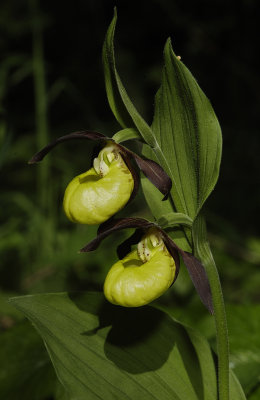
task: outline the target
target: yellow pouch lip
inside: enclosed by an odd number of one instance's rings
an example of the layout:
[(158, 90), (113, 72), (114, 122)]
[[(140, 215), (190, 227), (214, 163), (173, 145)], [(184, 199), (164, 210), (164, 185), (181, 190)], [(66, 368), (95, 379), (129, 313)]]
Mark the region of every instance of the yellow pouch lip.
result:
[(134, 250), (121, 260), (114, 264), (109, 271), (104, 284), (104, 294), (108, 301), (114, 304), (126, 307), (139, 307), (147, 304), (159, 297), (170, 287), (173, 282), (176, 270), (175, 262), (166, 248), (155, 249), (150, 260), (143, 263), (140, 259), (137, 250)]
[(93, 225), (102, 223), (120, 210), (126, 205), (130, 198), (134, 188), (134, 180), (131, 173), (121, 158), (113, 160), (106, 175), (102, 177), (97, 174), (94, 168), (91, 169), (77, 176), (70, 182), (65, 191), (63, 202), (64, 211), (69, 220), (75, 223)]

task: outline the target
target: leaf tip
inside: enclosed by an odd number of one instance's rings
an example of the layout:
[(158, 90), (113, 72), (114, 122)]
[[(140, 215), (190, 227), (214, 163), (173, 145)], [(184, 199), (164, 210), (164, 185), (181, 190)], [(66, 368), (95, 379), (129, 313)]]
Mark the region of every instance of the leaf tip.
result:
[(117, 16), (117, 8), (118, 7), (114, 6), (114, 17), (116, 20)]
[(179, 61), (181, 60), (181, 56), (178, 55), (178, 57), (175, 53), (173, 49), (171, 37), (168, 37), (168, 39), (166, 41), (164, 49), (164, 54), (166, 57), (169, 53), (170, 54), (174, 57), (174, 59)]
[(6, 299), (6, 302), (14, 307), (14, 308), (19, 309), (19, 303), (22, 297), (23, 298), (27, 296), (16, 296), (14, 297), (13, 297)]
[(8, 303), (12, 303), (15, 299), (15, 297), (11, 297), (11, 298), (6, 299), (7, 304)]
[(164, 54), (167, 53), (171, 48), (172, 50), (171, 38), (172, 37), (168, 37), (165, 43), (164, 50)]

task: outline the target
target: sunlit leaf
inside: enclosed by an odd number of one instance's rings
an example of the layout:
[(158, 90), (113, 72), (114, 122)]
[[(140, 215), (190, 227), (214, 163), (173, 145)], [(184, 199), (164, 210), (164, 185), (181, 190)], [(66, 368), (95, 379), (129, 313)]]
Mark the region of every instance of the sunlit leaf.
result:
[[(197, 352), (199, 356), (205, 356), (209, 362), (208, 353), (210, 352), (208, 343), (205, 339), (204, 332), (200, 333), (196, 330), (192, 329), (187, 326), (186, 329), (188, 330), (189, 334), (194, 346), (196, 347), (196, 343), (204, 347), (200, 347), (200, 351)], [(230, 400), (246, 400), (245, 393), (244, 395), (243, 389), (237, 377), (232, 369), (230, 369)], [(174, 318), (176, 314), (176, 308), (171, 305), (170, 307), (163, 305), (158, 302), (153, 303), (157, 308), (162, 310), (167, 313)], [(212, 368), (208, 363), (208, 362), (203, 359), (201, 361), (201, 367), (202, 371), (207, 369)], [(209, 320), (214, 321), (212, 317), (208, 315), (205, 317)], [(210, 381), (207, 383), (210, 385), (214, 384), (214, 382)], [(199, 310), (195, 310), (192, 312), (196, 312)], [(183, 316), (183, 311), (180, 312)], [(177, 315), (180, 311), (180, 309), (177, 313)], [(190, 319), (189, 323), (190, 325), (191, 321)], [(205, 396), (205, 400), (208, 398)], [(257, 398), (251, 399), (256, 400)], [(196, 338), (196, 341), (193, 339)], [(206, 378), (209, 379), (209, 377)]]
[(11, 303), (21, 310), (32, 321), (45, 342), (58, 376), (73, 399), (100, 399), (108, 400), (141, 398), (145, 400), (157, 399), (172, 400), (216, 400), (216, 377), (213, 359), (207, 343), (202, 337), (178, 323), (165, 313), (150, 306), (133, 309), (127, 309), (104, 302), (103, 294), (93, 293), (77, 295), (70, 295), (65, 293), (28, 296), (11, 299)]
[(156, 97), (155, 115), (152, 130), (136, 110), (125, 89), (117, 72), (114, 51), (114, 35), (117, 17), (116, 12), (107, 33), (103, 49), (103, 56), (106, 86), (109, 103), (114, 115), (123, 128), (136, 128), (146, 143), (150, 145), (154, 152), (155, 161), (159, 163), (170, 177), (173, 183), (172, 198), (177, 212), (188, 214), (191, 218), (195, 217), (215, 185), (218, 176), (221, 153), (221, 131), (216, 117), (210, 103), (189, 71), (173, 52), (170, 41), (167, 41), (164, 54), (165, 58), (165, 65), (162, 76), (162, 85)]
[(164, 58), (165, 64), (162, 75), (162, 84), (156, 96), (155, 113), (152, 129), (168, 163), (171, 172), (167, 171), (172, 179), (173, 186), (172, 190), (173, 198), (177, 211), (187, 214), (193, 219), (200, 209), (216, 183), (218, 177), (221, 154), (221, 131), (216, 117), (209, 101), (190, 72), (173, 52), (170, 40), (167, 40), (164, 52)]

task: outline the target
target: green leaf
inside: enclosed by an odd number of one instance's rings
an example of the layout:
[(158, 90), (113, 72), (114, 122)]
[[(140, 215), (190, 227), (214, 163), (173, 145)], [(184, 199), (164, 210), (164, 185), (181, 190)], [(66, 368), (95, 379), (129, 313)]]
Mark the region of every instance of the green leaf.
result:
[[(201, 260), (208, 276), (211, 288), (214, 308), (215, 321), (218, 334), (217, 337), (217, 345), (219, 361), (219, 365), (223, 369), (219, 368), (219, 378), (222, 372), (222, 381), (228, 380), (228, 371), (230, 371), (229, 358), (229, 348), (227, 332), (227, 324), (223, 299), (219, 278), (216, 267), (207, 238), (207, 233), (205, 221), (203, 217), (200, 213), (194, 222), (193, 227), (194, 249), (194, 253), (196, 257)], [(242, 388), (237, 380), (233, 379), (233, 375), (231, 374), (232, 378), (230, 382), (230, 393), (232, 393), (232, 399), (245, 399), (244, 393)], [(221, 379), (220, 382), (219, 388), (222, 389), (221, 384)]]
[(163, 72), (161, 87), (156, 97), (156, 103), (154, 121), (151, 129), (137, 111), (129, 97), (122, 83), (116, 68), (114, 49), (114, 35), (117, 17), (116, 12), (108, 29), (103, 48), (103, 60), (107, 95), (110, 106), (116, 118), (123, 128), (134, 128), (139, 132), (143, 139), (154, 151), (152, 159), (160, 164), (171, 178), (173, 183), (173, 187), (171, 193), (176, 211), (181, 213), (188, 214), (191, 218), (195, 217), (215, 185), (218, 176), (221, 153), (221, 131), (216, 117), (210, 103), (187, 68), (183, 64), (174, 54), (171, 47), (170, 41), (167, 41), (164, 54), (165, 58), (165, 66)]
[[(201, 359), (201, 370), (211, 368), (211, 373), (212, 373), (211, 377), (213, 378), (212, 366), (210, 366), (209, 351), (209, 347), (208, 342), (203, 335), (196, 330), (192, 329), (187, 325), (186, 328), (192, 341), (194, 346), (196, 347), (196, 339), (200, 347), (197, 350), (197, 354), (201, 356), (201, 355), (205, 356), (206, 360)], [(246, 400), (246, 398), (240, 383), (237, 378), (234, 371), (230, 368), (230, 400)], [(184, 312), (179, 310), (176, 312), (176, 307), (160, 304), (157, 300), (154, 304), (157, 308), (162, 310), (171, 316), (175, 319), (176, 314), (180, 314), (179, 317), (183, 316)], [(211, 320), (213, 323), (213, 317), (209, 315), (206, 315), (207, 320)], [(193, 313), (198, 314), (199, 318), (199, 313), (197, 309), (193, 309)], [(194, 318), (194, 322), (195, 321), (194, 317), (190, 319), (189, 324), (190, 324)], [(209, 382), (210, 385), (214, 383)], [(209, 377), (206, 378), (209, 379)]]
[(242, 388), (235, 374), (231, 369), (230, 372), (230, 400), (246, 400), (246, 398)]
[(70, 394), (72, 399), (87, 399), (120, 400), (141, 398), (145, 400), (157, 399), (172, 400), (216, 400), (216, 378), (214, 364), (207, 342), (200, 336), (191, 330), (186, 328), (161, 311), (149, 306), (138, 308), (124, 308), (112, 305), (104, 301), (103, 295), (98, 293), (75, 294), (58, 293), (19, 297), (11, 299), (11, 303), (23, 312), (34, 324), (44, 341), (56, 370), (58, 377)]
[(172, 194), (177, 211), (188, 215), (193, 219), (197, 214), (208, 196), (214, 187), (218, 177), (221, 154), (222, 140), (220, 127), (211, 105), (209, 101), (190, 72), (173, 52), (170, 40), (165, 45), (164, 56), (165, 64), (162, 75), (162, 84), (156, 96), (155, 113), (152, 129), (155, 135), (158, 144), (167, 161), (173, 183)]
[(117, 82), (115, 74), (116, 70), (115, 64), (114, 47), (113, 41), (117, 17), (116, 7), (114, 10), (114, 17), (108, 29), (103, 47), (103, 64), (105, 83), (106, 90), (109, 103), (111, 109), (115, 117), (119, 123), (123, 128), (130, 128), (135, 126), (128, 112), (127, 111), (117, 87)]
[(24, 319), (24, 317), (22, 313), (7, 303), (8, 298), (12, 297), (16, 295), (16, 293), (1, 291), (0, 292), (0, 328), (1, 328), (3, 324), (4, 326), (6, 321), (7, 325), (12, 325), (17, 321), (23, 319)]
[(70, 400), (70, 397), (68, 393), (62, 384), (57, 380), (57, 383), (55, 392), (54, 396), (55, 400)]
[(105, 81), (106, 90), (109, 103), (111, 109), (119, 123), (124, 128), (134, 128), (138, 130), (145, 141), (147, 143), (151, 146), (156, 146), (156, 141), (153, 133), (151, 129), (138, 112), (129, 97), (122, 83), (116, 68), (114, 49), (114, 35), (117, 18), (116, 8), (114, 12), (114, 17), (108, 29), (103, 48), (103, 61)]
[[(168, 200), (162, 201), (162, 197), (161, 194), (149, 180), (145, 178), (141, 178), (142, 186), (146, 201), (151, 211), (153, 216), (157, 222), (166, 214), (172, 213), (173, 208), (170, 196)], [(167, 234), (171, 237), (180, 248), (186, 251), (191, 252), (191, 247), (183, 230), (178, 228), (173, 228), (175, 229), (167, 230)], [(146, 156), (148, 153), (146, 151)], [(150, 152), (150, 157), (152, 152)]]
[[(259, 335), (260, 327), (260, 305), (248, 305), (226, 304), (226, 312), (229, 335), (230, 361), (230, 367), (235, 373), (246, 395), (249, 395), (259, 382), (260, 372), (260, 339)], [(215, 340), (215, 330), (214, 321), (211, 316), (201, 312), (198, 303), (189, 304), (189, 312), (183, 312), (183, 309), (174, 307), (174, 305), (169, 306), (166, 311), (182, 322), (191, 326), (195, 326), (210, 342), (212, 347), (216, 352), (217, 347)]]
[(248, 400), (259, 400), (260, 396), (260, 382), (256, 388), (255, 387), (252, 393), (251, 392), (248, 398)]
[(161, 216), (157, 222), (163, 228), (172, 227), (178, 225), (184, 225), (188, 227), (191, 227), (193, 222), (191, 218), (184, 214), (180, 213), (177, 213), (171, 212)]
[[(202, 374), (203, 379), (202, 380), (204, 388), (204, 396), (205, 400), (213, 394), (217, 397), (216, 374), (215, 367), (210, 347), (207, 341), (199, 332), (192, 328), (185, 325), (181, 325), (186, 327), (185, 329), (195, 350), (199, 360), (200, 369)], [(163, 311), (173, 318), (174, 321), (177, 321), (174, 317), (174, 307), (170, 308), (167, 306), (160, 304), (158, 301), (153, 303), (154, 307)]]
[(149, 180), (145, 177), (141, 177), (141, 182), (146, 201), (152, 213), (152, 214), (156, 221), (160, 219), (164, 214), (168, 214), (172, 212), (172, 205), (170, 199), (168, 199), (164, 201), (162, 201), (162, 195)]
[(36, 332), (28, 321), (17, 325), (0, 335), (0, 398), (7, 400), (26, 400), (30, 399), (37, 400), (41, 400), (45, 399), (53, 394), (57, 381), (55, 374), (46, 350), (40, 337)]
[(112, 138), (116, 143), (120, 143), (125, 141), (133, 139), (137, 139), (142, 140), (142, 138), (138, 131), (136, 129), (132, 128), (128, 128), (121, 130), (114, 134)]
[(114, 49), (114, 36), (117, 18), (116, 8), (114, 12), (114, 17), (108, 29), (103, 48), (103, 61), (106, 90), (108, 99), (111, 109), (119, 123), (124, 128), (133, 129), (137, 130), (143, 139), (154, 151), (149, 158), (160, 164), (165, 171), (171, 178), (169, 167), (162, 151), (160, 148), (153, 131), (140, 115), (134, 106), (127, 93), (122, 83), (116, 68)]

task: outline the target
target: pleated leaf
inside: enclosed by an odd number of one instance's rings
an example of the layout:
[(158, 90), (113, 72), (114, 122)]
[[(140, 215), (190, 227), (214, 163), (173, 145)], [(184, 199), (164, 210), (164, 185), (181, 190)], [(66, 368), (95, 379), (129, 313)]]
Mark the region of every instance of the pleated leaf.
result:
[(221, 155), (222, 140), (220, 127), (212, 107), (209, 101), (190, 72), (174, 53), (169, 39), (164, 50), (164, 67), (162, 75), (162, 83), (156, 97), (155, 114), (152, 129), (158, 143), (168, 163), (173, 184), (172, 193), (176, 211), (187, 214), (193, 219), (197, 214), (208, 196), (214, 187), (218, 177)]
[(118, 399), (123, 400), (137, 399), (150, 400), (217, 400), (215, 367), (210, 349), (205, 339), (191, 329), (187, 329), (164, 312), (149, 306), (131, 309), (115, 306), (105, 302), (102, 294), (96, 293), (77, 294), (56, 293), (20, 297), (11, 299), (11, 303), (24, 313), (34, 324), (44, 341), (59, 379), (67, 390), (71, 399), (106, 400)]
[(162, 75), (162, 85), (156, 96), (155, 115), (151, 129), (135, 108), (127, 93), (116, 68), (114, 49), (114, 36), (117, 17), (116, 12), (107, 33), (103, 49), (103, 59), (107, 94), (110, 106), (116, 118), (123, 128), (135, 128), (142, 138), (154, 151), (154, 160), (162, 166), (173, 181), (172, 196), (176, 211), (187, 214), (192, 218), (196, 216), (206, 199), (213, 189), (218, 178), (221, 155), (222, 140), (220, 127), (212, 107), (209, 101), (190, 72), (173, 52), (170, 41), (165, 44), (164, 59), (165, 64)]
[(152, 146), (156, 146), (156, 140), (152, 131), (149, 126), (138, 112), (128, 95), (119, 75), (116, 66), (114, 51), (114, 36), (117, 19), (117, 13), (115, 8), (114, 13), (114, 17), (108, 29), (103, 48), (103, 60), (105, 83), (107, 95), (110, 107), (119, 124), (124, 128), (135, 128), (139, 134), (139, 137)]
[(117, 143), (122, 143), (122, 142), (134, 139), (140, 139), (140, 135), (138, 131), (136, 129), (132, 128), (126, 128), (119, 131), (115, 134), (113, 135), (112, 139)]

